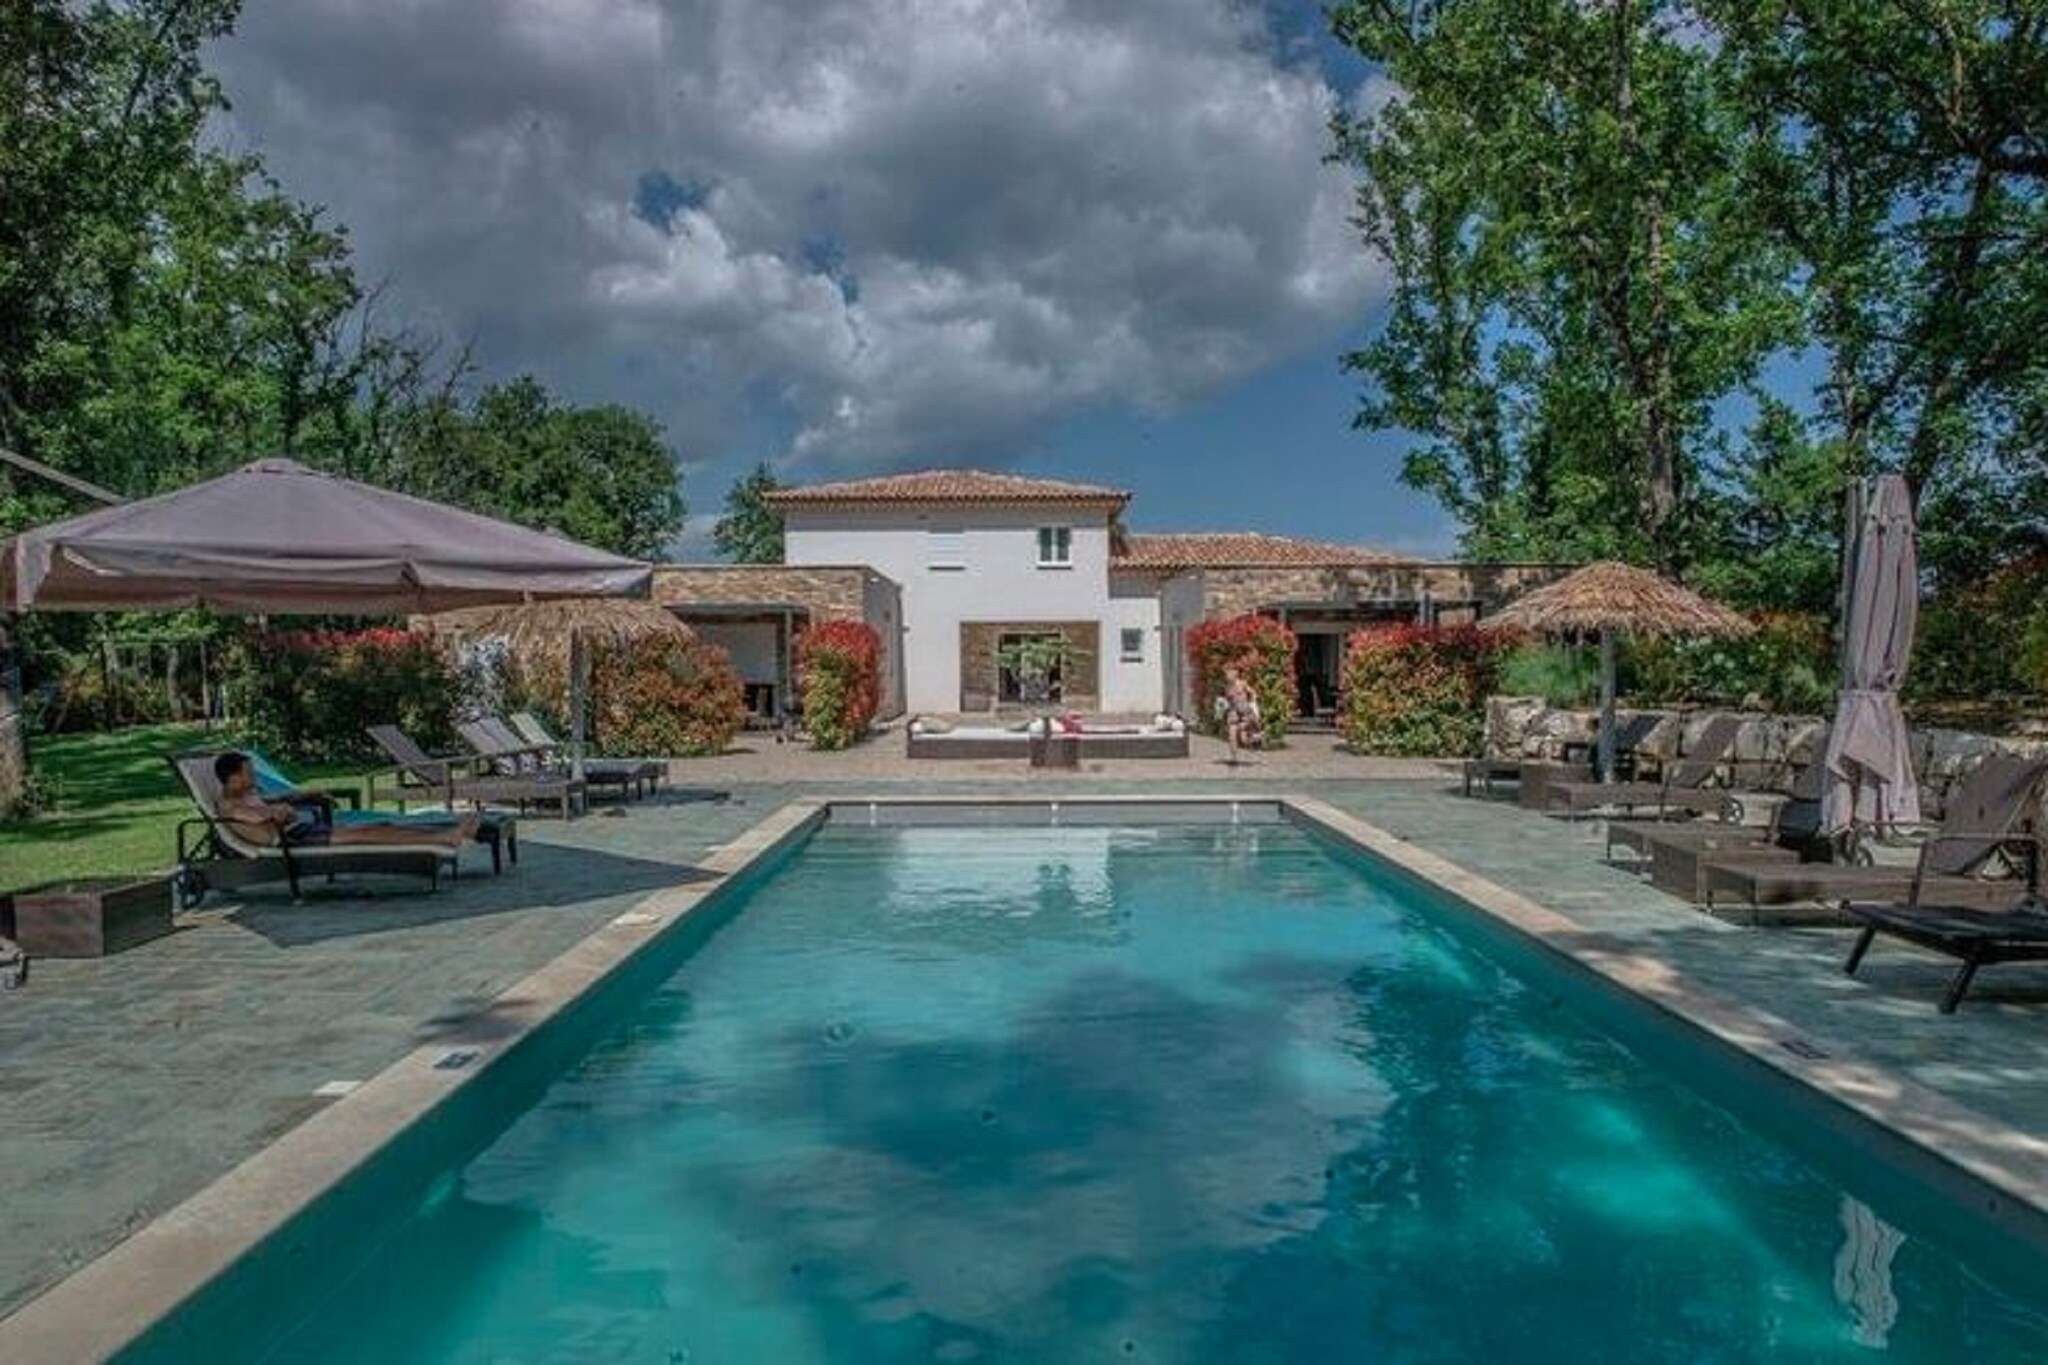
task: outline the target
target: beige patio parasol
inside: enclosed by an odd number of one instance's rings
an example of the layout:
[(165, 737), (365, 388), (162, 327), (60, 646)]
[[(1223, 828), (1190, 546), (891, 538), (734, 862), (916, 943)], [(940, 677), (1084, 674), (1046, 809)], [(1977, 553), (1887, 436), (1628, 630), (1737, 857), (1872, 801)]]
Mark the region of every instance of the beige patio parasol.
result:
[(1579, 638), (1598, 635), (1601, 655), (1601, 711), (1598, 766), (1602, 782), (1614, 780), (1615, 643), (1617, 636), (1748, 635), (1755, 627), (1737, 612), (1647, 570), (1608, 560), (1584, 566), (1558, 581), (1526, 593), (1483, 622), (1487, 629), (1524, 631), (1555, 637)]
[(572, 761), (582, 763), (585, 735), (587, 652), (592, 643), (622, 646), (657, 635), (694, 636), (694, 632), (667, 609), (644, 600), (619, 598), (572, 598), (466, 608), (413, 618), (412, 625), (444, 641), (477, 641), (500, 638), (520, 657), (567, 669)]

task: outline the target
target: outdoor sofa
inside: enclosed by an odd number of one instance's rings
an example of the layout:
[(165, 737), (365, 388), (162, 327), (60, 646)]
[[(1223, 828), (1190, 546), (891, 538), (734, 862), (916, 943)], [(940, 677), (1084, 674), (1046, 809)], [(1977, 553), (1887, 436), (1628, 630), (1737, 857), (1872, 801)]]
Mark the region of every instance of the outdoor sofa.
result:
[(1039, 739), (1076, 744), (1080, 758), (1185, 758), (1191, 750), (1187, 724), (1176, 717), (1161, 716), (1147, 723), (1116, 724), (1097, 721), (1082, 723), (1079, 729), (1064, 729), (1041, 718), (1006, 727), (992, 724), (953, 724), (924, 717), (914, 718), (906, 728), (906, 756), (915, 759), (996, 759), (1029, 757), (1035, 728)]

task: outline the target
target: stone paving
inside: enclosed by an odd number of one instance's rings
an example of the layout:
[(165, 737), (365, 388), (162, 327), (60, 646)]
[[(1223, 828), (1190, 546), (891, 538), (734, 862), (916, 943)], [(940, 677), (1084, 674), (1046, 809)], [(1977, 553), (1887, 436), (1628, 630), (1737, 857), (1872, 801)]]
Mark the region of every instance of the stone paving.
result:
[(1461, 799), (1442, 764), (1356, 759), (1317, 736), (1233, 769), (1209, 740), (1188, 760), (1091, 763), (1084, 773), (1030, 772), (1017, 763), (909, 762), (892, 734), (846, 754), (824, 755), (752, 738), (743, 753), (677, 765), (678, 791), (567, 824), (530, 819), (522, 827), (523, 862), (503, 877), (469, 876), (441, 895), (318, 899), (296, 908), (270, 893), (180, 917), (180, 932), (105, 961), (37, 962), (29, 986), (0, 1000), (0, 1315), (167, 1209), (330, 1101), (314, 1093), (327, 1082), (365, 1079), (422, 1044), (654, 889), (691, 877), (694, 862), (797, 794), (1043, 794), (1050, 791), (1310, 793), (1558, 910), (1723, 993), (1773, 1012), (1836, 1053), (1895, 1071), (2026, 1134), (2048, 1135), (2048, 966), (1989, 971), (1958, 1016), (1940, 1017), (1933, 1005), (1950, 964), (1902, 946), (1879, 946), (1857, 981), (1840, 975), (1844, 930), (1737, 927), (1695, 912), (1601, 861), (1597, 822), (1569, 825), (1498, 803)]

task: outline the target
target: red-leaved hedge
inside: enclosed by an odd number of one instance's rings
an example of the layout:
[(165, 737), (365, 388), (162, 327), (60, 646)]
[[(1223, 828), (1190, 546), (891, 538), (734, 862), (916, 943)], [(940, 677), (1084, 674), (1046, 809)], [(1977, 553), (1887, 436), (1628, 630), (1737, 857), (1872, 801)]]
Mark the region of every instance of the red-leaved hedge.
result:
[(1276, 745), (1284, 740), (1296, 703), (1295, 659), (1297, 643), (1293, 632), (1279, 622), (1256, 614), (1200, 622), (1187, 632), (1186, 645), (1194, 687), (1197, 723), (1208, 733), (1221, 733), (1213, 701), (1224, 692), (1224, 670), (1235, 665), (1243, 671), (1258, 702), (1267, 743)]
[(1346, 743), (1356, 752), (1400, 756), (1477, 755), (1484, 740), (1486, 698), (1495, 688), (1504, 654), (1516, 641), (1467, 626), (1438, 628), (1409, 624), (1387, 624), (1359, 629), (1347, 638), (1339, 720)]
[(723, 753), (743, 727), (747, 716), (742, 681), (723, 648), (690, 635), (660, 634), (641, 638), (619, 646), (593, 651), (590, 676), (590, 705), (596, 751), (607, 756), (696, 756)]
[(801, 634), (796, 644), (804, 726), (818, 749), (842, 749), (862, 739), (879, 708), (881, 685), (881, 644), (879, 634), (867, 623), (836, 619), (817, 624)]

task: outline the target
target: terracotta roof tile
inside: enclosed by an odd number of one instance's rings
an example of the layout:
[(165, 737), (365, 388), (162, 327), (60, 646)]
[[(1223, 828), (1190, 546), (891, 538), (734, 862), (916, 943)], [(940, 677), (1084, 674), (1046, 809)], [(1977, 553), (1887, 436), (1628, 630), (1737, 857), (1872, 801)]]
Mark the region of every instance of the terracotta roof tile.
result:
[(1193, 534), (1130, 534), (1113, 562), (1115, 568), (1168, 570), (1238, 567), (1307, 568), (1374, 565), (1402, 562), (1399, 556), (1369, 548), (1256, 533), (1201, 533)]
[(1122, 506), (1130, 498), (1127, 492), (1100, 486), (970, 470), (933, 470), (783, 489), (768, 496), (768, 503), (780, 506), (843, 503), (1098, 503)]

